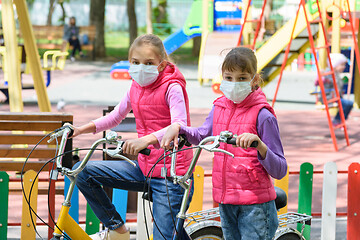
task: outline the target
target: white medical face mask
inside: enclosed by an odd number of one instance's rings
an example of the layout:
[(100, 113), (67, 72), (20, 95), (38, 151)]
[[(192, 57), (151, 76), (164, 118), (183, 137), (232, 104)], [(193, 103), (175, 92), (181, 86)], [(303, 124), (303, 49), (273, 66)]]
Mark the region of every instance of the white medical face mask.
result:
[(159, 74), (158, 70), (158, 66), (154, 65), (150, 65), (138, 64), (139, 65), (132, 64), (129, 69), (129, 73), (132, 78), (135, 81), (142, 87), (146, 87), (155, 82)]
[(256, 75), (254, 75), (250, 82), (232, 82), (225, 80), (222, 81), (220, 86), (220, 90), (224, 93), (225, 97), (237, 104), (240, 103), (252, 92), (251, 83), (255, 76)]

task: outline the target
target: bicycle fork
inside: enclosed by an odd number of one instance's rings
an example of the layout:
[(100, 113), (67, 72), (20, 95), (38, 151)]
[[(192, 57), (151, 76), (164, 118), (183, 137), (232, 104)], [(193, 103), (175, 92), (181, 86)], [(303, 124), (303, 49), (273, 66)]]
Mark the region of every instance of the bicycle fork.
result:
[(191, 240), (184, 227), (184, 223), (186, 218), (185, 212), (186, 213), (189, 198), (191, 187), (193, 181), (190, 179), (189, 181), (183, 184), (180, 183), (185, 190), (180, 209), (179, 213), (177, 214), (176, 221), (176, 228), (175, 228), (172, 240)]
[(92, 240), (89, 236), (78, 224), (69, 214), (69, 210), (71, 205), (70, 200), (75, 186), (75, 182), (74, 178), (69, 177), (70, 181), (70, 184), (67, 196), (65, 200), (62, 205), (58, 219), (56, 226), (55, 224), (55, 229), (53, 234), (53, 238), (50, 240), (59, 240), (63, 233), (64, 231), (71, 239), (76, 240)]

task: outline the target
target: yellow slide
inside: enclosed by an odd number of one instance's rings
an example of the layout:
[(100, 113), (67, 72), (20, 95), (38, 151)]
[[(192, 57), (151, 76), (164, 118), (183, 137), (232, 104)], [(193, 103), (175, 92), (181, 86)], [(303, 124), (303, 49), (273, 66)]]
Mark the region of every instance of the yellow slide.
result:
[[(256, 50), (256, 54), (258, 62), (258, 72), (261, 72), (265, 85), (275, 78), (280, 73), (286, 49), (290, 39), (295, 20), (295, 17), (285, 24), (270, 38), (258, 49)], [(309, 37), (305, 15), (302, 7), (301, 7), (294, 32), (290, 50), (286, 63), (287, 66), (295, 59), (297, 59), (298, 55), (305, 52), (306, 49), (310, 47)], [(221, 80), (221, 73), (219, 67), (213, 64), (206, 69), (206, 64), (204, 64), (203, 69), (203, 79), (212, 79), (212, 87), (214, 92), (219, 93), (219, 88)], [(319, 30), (319, 23), (312, 23), (310, 26), (313, 37), (316, 38)], [(207, 51), (204, 51), (203, 59), (203, 63), (209, 62), (210, 61), (219, 65), (219, 59), (214, 59), (211, 55), (208, 61), (205, 60), (210, 56), (206, 56)], [(311, 22), (319, 17), (319, 12), (312, 14), (307, 10), (308, 21)], [(229, 45), (221, 44), (217, 44), (211, 48), (206, 42), (206, 46), (213, 51), (221, 45), (223, 48), (229, 48)], [(224, 57), (217, 53), (218, 58)], [(208, 76), (211, 72), (212, 77)], [(217, 70), (217, 74), (213, 73)], [(231, 47), (237, 46), (235, 44)]]
[[(295, 18), (290, 20), (284, 25), (269, 39), (256, 51), (256, 54), (258, 62), (258, 72), (263, 72), (264, 83), (267, 84), (277, 76), (280, 72), (282, 63), (284, 58), (284, 54), (290, 39), (295, 20)], [(290, 50), (286, 64), (290, 64), (293, 60), (297, 58), (300, 53), (304, 53), (306, 49), (310, 47), (309, 37), (308, 33), (306, 20), (303, 8), (301, 8), (299, 14), (296, 24), (294, 32)], [(319, 30), (319, 23), (313, 23), (315, 24), (310, 24), (311, 28), (312, 35), (316, 37)], [(319, 14), (318, 12), (311, 14), (307, 11), (308, 20), (309, 22), (314, 20), (314, 19), (318, 18)]]

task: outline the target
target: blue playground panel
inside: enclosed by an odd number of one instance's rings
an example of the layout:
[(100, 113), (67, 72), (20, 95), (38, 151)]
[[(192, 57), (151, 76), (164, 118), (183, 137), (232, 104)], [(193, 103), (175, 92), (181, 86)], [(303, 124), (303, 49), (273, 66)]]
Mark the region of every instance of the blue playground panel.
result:
[[(242, 17), (242, 1), (238, 1), (218, 0), (214, 0), (214, 31), (236, 31), (240, 32), (241, 28), (240, 22)], [(238, 22), (238, 25), (233, 23)]]
[(120, 61), (112, 65), (111, 70), (110, 68), (110, 72), (116, 69), (124, 69), (128, 70), (130, 65), (129, 61)]
[(197, 33), (189, 36), (184, 33), (183, 29), (181, 29), (179, 30), (168, 37), (163, 41), (166, 52), (170, 55), (172, 53), (181, 46), (185, 43), (191, 39), (195, 37), (201, 36), (201, 34)]
[[(79, 222), (79, 191), (76, 185), (75, 187), (72, 195), (71, 202), (71, 206), (69, 210), (69, 214), (78, 224)], [(67, 197), (67, 193), (70, 185), (70, 181), (66, 176), (64, 179), (65, 184), (64, 189), (65, 196), (63, 197), (65, 198)]]

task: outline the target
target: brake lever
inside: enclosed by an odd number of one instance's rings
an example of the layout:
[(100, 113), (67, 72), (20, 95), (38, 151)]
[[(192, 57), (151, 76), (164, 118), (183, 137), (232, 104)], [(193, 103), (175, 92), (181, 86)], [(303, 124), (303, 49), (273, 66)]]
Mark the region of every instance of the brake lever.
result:
[(217, 148), (220, 146), (220, 141), (223, 142), (225, 141), (223, 137), (221, 136), (217, 136), (212, 144), (208, 145), (198, 146), (201, 148), (206, 150), (210, 152), (220, 152), (228, 155), (232, 157), (235, 155), (225, 150)]
[(107, 149), (103, 149), (104, 152), (107, 153), (110, 157), (114, 158), (118, 158), (126, 161), (131, 164), (135, 167), (136, 167), (136, 164), (132, 161), (131, 160), (124, 156), (119, 154), (122, 150), (120, 146), (119, 145), (115, 148), (117, 149), (111, 150)]
[(205, 145), (199, 146), (199, 147), (208, 151), (211, 152), (214, 150), (212, 149), (217, 149), (220, 145), (219, 136), (217, 136), (214, 140), (212, 144)]
[(122, 149), (119, 143), (116, 148), (116, 149), (111, 150), (107, 149), (103, 149), (103, 151), (109, 155), (110, 157), (122, 159), (133, 165), (135, 168), (136, 166), (136, 164), (132, 161), (126, 157), (122, 155), (119, 154), (119, 152), (122, 152)]
[(211, 151), (213, 152), (220, 152), (228, 155), (232, 157), (233, 158), (234, 158), (234, 154), (231, 153), (225, 150), (216, 148)]

